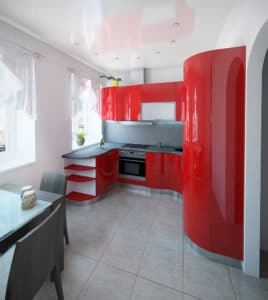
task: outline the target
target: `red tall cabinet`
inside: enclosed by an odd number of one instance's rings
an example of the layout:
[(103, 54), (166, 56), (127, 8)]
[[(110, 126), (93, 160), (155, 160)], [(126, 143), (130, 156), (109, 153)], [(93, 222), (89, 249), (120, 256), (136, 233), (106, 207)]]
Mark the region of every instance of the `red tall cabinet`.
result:
[(184, 218), (184, 229), (187, 236), (199, 246), (209, 251), (226, 256), (241, 260), (243, 259), (243, 196), (244, 178), (244, 133), (245, 99), (245, 46), (232, 48), (210, 51), (193, 56), (186, 60), (184, 64), (185, 95), (184, 100), (184, 157), (183, 178)]

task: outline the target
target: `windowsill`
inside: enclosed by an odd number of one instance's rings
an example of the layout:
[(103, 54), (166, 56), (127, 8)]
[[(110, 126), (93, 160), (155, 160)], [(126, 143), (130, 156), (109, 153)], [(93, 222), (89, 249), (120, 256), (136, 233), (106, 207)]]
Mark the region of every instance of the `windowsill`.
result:
[(11, 161), (5, 162), (1, 162), (0, 165), (0, 173), (6, 172), (8, 171), (12, 171), (22, 167), (28, 166), (33, 164), (37, 161), (33, 160), (28, 161), (22, 160), (13, 160)]

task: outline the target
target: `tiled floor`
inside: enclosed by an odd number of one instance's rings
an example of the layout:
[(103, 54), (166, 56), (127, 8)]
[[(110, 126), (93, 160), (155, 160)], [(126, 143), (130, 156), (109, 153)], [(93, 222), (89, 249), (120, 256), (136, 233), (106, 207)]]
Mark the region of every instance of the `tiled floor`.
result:
[[(136, 300), (193, 300), (200, 299), (207, 300), (234, 299), (253, 300), (268, 299), (268, 279), (259, 280), (243, 275), (240, 270), (217, 263), (211, 261), (193, 251), (183, 237), (182, 222), (182, 202), (174, 199), (171, 195), (149, 194), (139, 191), (116, 187), (106, 195), (104, 199), (90, 206), (80, 207), (67, 205), (69, 234), (71, 243), (65, 250), (65, 267), (62, 277), (65, 299), (90, 300), (123, 300), (127, 299)], [(48, 280), (34, 300), (45, 300), (56, 299), (56, 292), (53, 284)]]

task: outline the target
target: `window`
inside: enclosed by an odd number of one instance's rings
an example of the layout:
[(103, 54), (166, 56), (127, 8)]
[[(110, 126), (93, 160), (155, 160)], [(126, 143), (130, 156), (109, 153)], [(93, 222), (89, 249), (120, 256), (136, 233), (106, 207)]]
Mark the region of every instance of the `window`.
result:
[(31, 53), (26, 52), (12, 45), (8, 45), (5, 43), (1, 43), (0, 52), (0, 171), (6, 170), (34, 161), (35, 157), (35, 143), (34, 138), (35, 130), (35, 92), (34, 69), (34, 58)]
[(72, 72), (71, 79), (72, 110), (72, 148), (75, 149), (81, 146), (90, 145), (100, 142), (102, 136), (102, 132), (101, 119), (98, 113), (99, 109), (99, 103), (97, 93), (99, 86), (97, 82), (91, 79), (80, 76)]
[(7, 130), (8, 126), (7, 121), (8, 123), (7, 112), (7, 107), (6, 107), (3, 105), (1, 105), (0, 110), (0, 152), (4, 152), (8, 149), (6, 149), (7, 138)]

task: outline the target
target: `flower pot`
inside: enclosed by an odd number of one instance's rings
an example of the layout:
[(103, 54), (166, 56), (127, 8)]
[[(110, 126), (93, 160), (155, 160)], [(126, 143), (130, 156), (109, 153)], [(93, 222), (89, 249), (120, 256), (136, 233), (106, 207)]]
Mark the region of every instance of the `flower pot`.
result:
[(112, 80), (112, 87), (118, 87), (119, 83), (119, 81), (117, 80)]
[(77, 136), (76, 141), (77, 145), (82, 146), (84, 144), (85, 140), (85, 138), (84, 137), (80, 137), (78, 138)]

